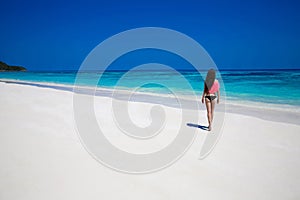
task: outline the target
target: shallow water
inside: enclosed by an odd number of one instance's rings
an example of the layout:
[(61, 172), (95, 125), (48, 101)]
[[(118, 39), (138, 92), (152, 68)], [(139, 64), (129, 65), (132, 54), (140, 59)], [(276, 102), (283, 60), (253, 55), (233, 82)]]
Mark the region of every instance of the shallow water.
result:
[[(129, 71), (131, 72), (121, 71), (91, 72), (80, 73), (80, 79), (76, 79), (77, 71), (69, 71), (67, 72), (0, 72), (0, 79), (9, 79), (34, 82), (62, 84), (67, 85), (73, 85), (76, 80), (76, 84), (84, 86), (96, 86), (111, 89), (115, 88), (129, 90), (133, 90), (144, 93), (156, 94), (188, 96), (196, 94), (201, 96), (203, 88), (203, 78), (200, 73), (193, 71)], [(220, 71), (216, 78), (221, 82), (221, 93), (226, 93), (226, 99), (239, 102), (257, 102), (280, 105), (300, 106), (300, 88), (298, 84), (300, 83), (300, 70), (282, 70), (238, 71)], [(205, 73), (201, 74), (205, 76)], [(98, 80), (101, 75), (101, 79)]]

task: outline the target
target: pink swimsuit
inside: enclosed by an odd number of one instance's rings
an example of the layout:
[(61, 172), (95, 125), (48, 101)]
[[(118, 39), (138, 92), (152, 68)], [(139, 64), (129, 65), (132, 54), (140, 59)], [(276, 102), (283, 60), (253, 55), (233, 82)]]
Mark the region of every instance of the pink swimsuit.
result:
[(217, 92), (219, 89), (220, 88), (218, 80), (215, 80), (211, 88), (208, 92), (209, 94), (213, 94)]

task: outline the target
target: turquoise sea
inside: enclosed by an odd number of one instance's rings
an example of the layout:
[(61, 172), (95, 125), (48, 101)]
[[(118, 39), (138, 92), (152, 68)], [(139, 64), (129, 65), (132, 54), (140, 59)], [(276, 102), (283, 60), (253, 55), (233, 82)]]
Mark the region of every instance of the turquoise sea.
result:
[[(300, 106), (300, 70), (245, 70), (241, 71), (233, 70), (224, 70), (219, 72), (217, 78), (223, 82), (223, 88), (226, 92), (226, 99), (236, 101), (258, 102), (271, 104), (282, 105)], [(195, 71), (179, 71), (175, 74), (174, 71), (137, 71), (131, 72), (129, 76), (124, 77), (126, 71), (106, 71), (105, 73), (99, 72), (81, 72), (81, 78), (78, 84), (85, 86), (94, 86), (95, 80), (96, 82), (101, 74), (102, 79), (98, 82), (98, 87), (110, 88), (127, 89), (131, 90), (136, 87), (138, 87), (140, 82), (148, 83), (141, 86), (138, 91), (143, 92), (159, 94), (167, 94), (171, 92), (182, 95), (190, 95), (194, 92), (201, 95), (203, 88), (203, 80), (200, 74)], [(51, 83), (69, 85), (73, 85), (76, 77), (77, 71), (52, 72), (0, 72), (0, 80), (13, 80), (44, 83)], [(193, 89), (190, 88), (178, 81), (180, 77), (188, 81)], [(165, 83), (165, 86), (155, 84), (162, 81)], [(121, 77), (123, 81), (119, 81)]]

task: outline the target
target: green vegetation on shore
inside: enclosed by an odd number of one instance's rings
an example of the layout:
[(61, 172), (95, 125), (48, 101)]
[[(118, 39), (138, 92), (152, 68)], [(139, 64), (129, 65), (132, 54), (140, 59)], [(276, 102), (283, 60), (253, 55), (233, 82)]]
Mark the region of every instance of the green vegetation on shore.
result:
[(0, 62), (0, 72), (3, 71), (25, 71), (28, 70), (24, 67), (20, 66), (10, 66), (5, 63), (1, 61)]

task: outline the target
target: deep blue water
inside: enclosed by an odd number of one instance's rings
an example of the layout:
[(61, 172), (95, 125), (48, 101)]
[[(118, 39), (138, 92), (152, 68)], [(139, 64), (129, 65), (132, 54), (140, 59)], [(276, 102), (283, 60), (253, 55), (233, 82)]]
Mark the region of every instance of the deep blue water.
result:
[[(300, 106), (300, 70), (265, 70), (257, 71), (252, 70), (248, 71), (221, 71), (217, 78), (223, 83), (221, 92), (226, 92), (226, 99), (268, 103), (294, 105), (292, 106)], [(80, 73), (80, 80), (76, 83), (86, 86), (94, 86), (96, 82), (99, 87), (113, 88), (115, 87), (131, 90), (138, 87), (137, 91), (145, 92), (169, 94), (171, 92), (182, 95), (190, 95), (194, 92), (201, 95), (203, 88), (203, 80), (200, 74), (194, 71), (180, 71), (177, 73), (173, 71), (133, 71), (128, 75), (123, 71), (110, 71), (105, 73), (97, 72), (88, 72)], [(36, 82), (46, 82), (51, 83), (73, 85), (77, 74), (74, 70), (69, 72), (0, 72), (0, 79), (9, 79)], [(101, 74), (103, 76), (98, 83), (98, 79)], [(191, 89), (188, 84), (184, 81), (187, 81), (192, 87)]]

